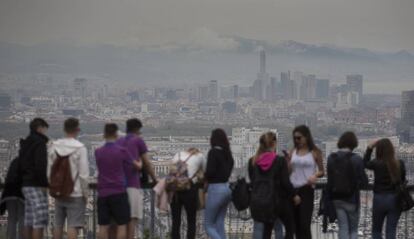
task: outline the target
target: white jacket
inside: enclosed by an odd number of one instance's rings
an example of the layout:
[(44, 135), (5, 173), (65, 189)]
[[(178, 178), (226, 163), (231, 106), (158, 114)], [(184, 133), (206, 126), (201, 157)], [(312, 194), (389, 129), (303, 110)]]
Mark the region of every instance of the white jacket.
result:
[(69, 158), (71, 169), (72, 177), (75, 183), (74, 190), (71, 195), (71, 197), (87, 197), (89, 192), (89, 163), (88, 159), (87, 152), (85, 145), (73, 138), (63, 138), (52, 142), (48, 148), (48, 169), (47, 173), (49, 181), (50, 181), (51, 168), (53, 164), (55, 159), (57, 158), (56, 153), (61, 156), (65, 156), (70, 155)]

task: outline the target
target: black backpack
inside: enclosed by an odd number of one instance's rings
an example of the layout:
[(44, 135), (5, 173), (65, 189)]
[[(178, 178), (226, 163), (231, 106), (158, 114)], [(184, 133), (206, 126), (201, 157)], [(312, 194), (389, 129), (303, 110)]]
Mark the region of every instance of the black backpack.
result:
[(238, 180), (230, 185), (230, 187), (232, 191), (232, 200), (233, 204), (238, 211), (242, 211), (247, 209), (249, 207), (250, 203), (250, 185), (246, 182), (245, 178), (239, 178)]
[(271, 169), (265, 172), (261, 171), (257, 165), (255, 165), (254, 178), (252, 182), (251, 194), (250, 201), (250, 207), (252, 218), (256, 221), (265, 223), (270, 222), (274, 222), (277, 217), (278, 210), (279, 200), (275, 187), (278, 184), (275, 181), (275, 175), (277, 168), (277, 157), (274, 161)]
[(354, 155), (351, 153), (347, 153), (345, 156), (341, 157), (335, 152), (331, 157), (333, 157), (333, 162), (328, 169), (328, 180), (330, 181), (331, 189), (332, 196), (336, 199), (346, 199), (354, 195), (354, 194), (358, 188), (357, 180), (357, 176), (354, 165), (351, 158)]

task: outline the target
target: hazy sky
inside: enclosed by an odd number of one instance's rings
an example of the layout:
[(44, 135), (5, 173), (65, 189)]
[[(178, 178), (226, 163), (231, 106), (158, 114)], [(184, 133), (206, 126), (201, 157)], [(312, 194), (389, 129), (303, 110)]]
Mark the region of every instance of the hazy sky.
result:
[(235, 42), (227, 36), (239, 36), (277, 43), (284, 40), (293, 40), (308, 43), (329, 43), (342, 46), (361, 47), (385, 51), (392, 51), (404, 49), (414, 50), (414, 0), (0, 0), (0, 41), (30, 44), (49, 42), (60, 42), (78, 44), (111, 44), (135, 47), (145, 47), (155, 45), (169, 46), (179, 44), (194, 45), (200, 47), (224, 49), (235, 47)]

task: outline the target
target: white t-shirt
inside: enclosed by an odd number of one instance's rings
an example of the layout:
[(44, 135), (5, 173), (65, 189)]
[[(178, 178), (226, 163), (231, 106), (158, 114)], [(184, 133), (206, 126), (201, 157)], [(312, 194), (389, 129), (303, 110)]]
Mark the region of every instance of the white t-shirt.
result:
[(291, 182), (294, 187), (295, 188), (299, 188), (306, 185), (308, 182), (309, 177), (310, 177), (316, 173), (317, 167), (313, 154), (310, 152), (302, 156), (298, 155), (296, 151), (296, 149), (293, 153), (291, 161), (292, 168), (292, 172), (290, 178)]
[[(198, 153), (193, 155), (188, 159), (187, 163), (188, 175), (189, 177), (193, 177), (197, 171), (201, 169), (203, 173), (204, 172), (206, 168), (206, 159), (202, 153)], [(186, 151), (181, 151), (174, 156), (172, 160), (173, 164), (179, 160), (184, 161), (189, 157), (190, 153)], [(197, 177), (193, 178), (193, 182), (197, 182)]]

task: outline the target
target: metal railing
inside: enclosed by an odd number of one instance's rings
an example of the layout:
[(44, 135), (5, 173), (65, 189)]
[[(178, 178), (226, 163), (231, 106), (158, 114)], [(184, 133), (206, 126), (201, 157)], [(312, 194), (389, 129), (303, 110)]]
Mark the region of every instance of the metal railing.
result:
[[(170, 214), (160, 213), (155, 206), (155, 195), (151, 189), (151, 185), (147, 185), (143, 188), (144, 194), (144, 210), (143, 219), (139, 221), (138, 229), (137, 238), (152, 239), (159, 239), (170, 238), (171, 218)], [(248, 211), (239, 212), (231, 205), (228, 210), (225, 225), (227, 233), (229, 239), (243, 239), (252, 238), (253, 226), (253, 222)], [(92, 239), (97, 238), (98, 229), (97, 222), (97, 193), (95, 184), (90, 184), (90, 195), (87, 206), (86, 215), (85, 227), (79, 238)], [(359, 232), (359, 238), (367, 239), (371, 237), (371, 223), (372, 213), (371, 213), (373, 194), (370, 187), (361, 191), (361, 202)], [(315, 204), (314, 215), (312, 221), (312, 232), (315, 238), (336, 239), (338, 228), (336, 224), (329, 224), (327, 233), (322, 233), (322, 220), (317, 214), (319, 207), (319, 202), (324, 184), (318, 184), (315, 193)], [(402, 213), (398, 227), (398, 239), (407, 239), (414, 238), (414, 210)], [(196, 238), (200, 239), (207, 238), (203, 225), (204, 217), (202, 209), (197, 216), (197, 234)], [(50, 225), (48, 229), (47, 238), (51, 238), (51, 232), (54, 220), (53, 199), (50, 202)], [(0, 239), (5, 235), (5, 228), (7, 224), (7, 220), (5, 216), (0, 222)], [(183, 212), (182, 226), (181, 230), (182, 238), (185, 238), (186, 230), (186, 216)], [(414, 185), (410, 187), (410, 191), (414, 194)]]

